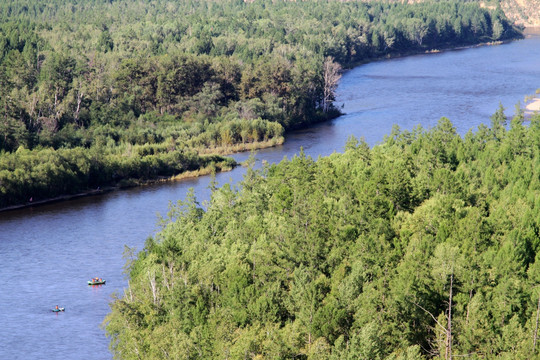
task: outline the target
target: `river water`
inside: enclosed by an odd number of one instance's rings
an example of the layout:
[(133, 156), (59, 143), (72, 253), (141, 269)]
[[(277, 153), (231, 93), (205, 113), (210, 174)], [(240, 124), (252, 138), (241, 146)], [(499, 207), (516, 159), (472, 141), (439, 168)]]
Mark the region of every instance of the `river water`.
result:
[[(165, 215), (169, 204), (185, 197), (189, 188), (193, 188), (199, 201), (203, 203), (209, 196), (209, 176), (177, 182), (153, 185), (27, 209), (0, 213), (0, 277), (3, 281), (0, 290), (0, 302), (4, 308), (0, 320), (0, 359), (112, 359), (107, 339), (100, 325), (108, 312), (113, 293), (122, 293), (127, 281), (123, 273), (123, 253), (125, 245), (141, 249), (147, 237), (156, 232), (157, 213)], [(380, 61), (361, 66), (345, 73), (338, 88), (338, 100), (346, 114), (333, 121), (290, 134), (284, 146), (258, 151), (256, 167), (263, 161), (274, 163), (293, 156), (303, 147), (305, 153), (315, 158), (342, 151), (348, 136), (362, 137), (372, 146), (382, 141), (395, 123), (408, 131), (420, 124), (424, 128), (432, 128), (442, 116), (448, 117), (462, 135), (481, 124), (489, 124), (489, 118), (501, 102), (511, 116), (518, 102), (524, 107), (524, 97), (534, 93), (540, 86), (540, 36), (538, 32), (524, 40), (501, 45), (449, 51)], [(215, 178), (220, 185), (227, 183), (238, 184), (246, 170), (239, 167), (230, 172), (218, 174)], [(95, 276), (106, 278), (105, 286), (89, 287), (85, 282)], [(63, 314), (49, 311), (56, 305), (67, 308)], [(237, 161), (244, 161), (250, 154), (236, 154)]]

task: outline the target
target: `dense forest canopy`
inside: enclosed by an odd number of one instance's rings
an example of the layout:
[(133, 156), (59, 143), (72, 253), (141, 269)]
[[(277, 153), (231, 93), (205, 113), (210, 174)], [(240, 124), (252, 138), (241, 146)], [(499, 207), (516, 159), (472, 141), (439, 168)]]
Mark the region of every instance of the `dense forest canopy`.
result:
[[(284, 2), (123, 0), (68, 0), (12, 0), (0, 3), (0, 206), (26, 202), (28, 198), (38, 199), (134, 179), (148, 179), (185, 171), (186, 166), (171, 167), (171, 158), (179, 158), (191, 168), (214, 162), (200, 157), (205, 153), (222, 153), (282, 143), (284, 130), (331, 118), (339, 113), (332, 104), (341, 68), (386, 55), (422, 51), (430, 49), (505, 39), (518, 35), (499, 9), (487, 10), (474, 3), (442, 1), (411, 5), (402, 4), (323, 1)], [(38, 172), (31, 164), (50, 162), (50, 168)], [(96, 173), (107, 174), (96, 180), (86, 181)], [(117, 156), (131, 157), (128, 165)], [(69, 160), (82, 157), (73, 154), (86, 154), (80, 162)]]
[[(193, 196), (172, 206), (160, 232), (136, 255), (128, 248), (129, 288), (114, 303), (105, 324), (115, 356), (120, 358), (239, 359), (377, 359), (410, 360), (453, 357), (524, 359), (536, 358), (540, 308), (539, 211), (540, 118), (536, 116), (526, 128), (519, 112), (508, 127), (502, 108), (492, 117), (492, 124), (460, 138), (447, 118), (432, 130), (394, 131), (382, 144), (371, 149), (364, 142), (351, 139), (342, 153), (315, 161), (303, 155), (259, 171), (249, 170), (241, 186), (214, 189), (210, 202), (201, 207)], [(408, 5), (388, 2), (286, 1), (41, 0), (13, 0), (0, 3), (0, 207), (109, 185), (126, 184), (203, 168), (218, 169), (234, 166), (232, 162), (214, 154), (281, 143), (286, 129), (304, 126), (338, 115), (333, 100), (341, 68), (385, 56), (508, 39), (519, 36), (498, 7), (488, 9), (467, 1), (434, 1)]]
[(540, 246), (540, 116), (534, 117), (526, 128), (519, 112), (508, 125), (502, 107), (493, 115), (491, 128), (484, 125), (460, 138), (448, 119), (442, 118), (432, 130), (395, 131), (381, 144), (370, 149), (364, 142), (350, 138), (343, 154), (336, 153), (316, 161), (302, 154), (256, 171), (250, 170), (239, 187), (224, 186), (214, 191), (209, 202), (201, 206), (192, 195), (172, 205), (158, 232), (136, 256), (128, 249), (129, 288), (113, 304), (105, 325), (116, 357), (123, 359), (155, 358), (198, 359), (366, 359), (418, 360), (431, 358), (512, 359), (537, 359), (540, 303), (540, 259), (537, 254)]

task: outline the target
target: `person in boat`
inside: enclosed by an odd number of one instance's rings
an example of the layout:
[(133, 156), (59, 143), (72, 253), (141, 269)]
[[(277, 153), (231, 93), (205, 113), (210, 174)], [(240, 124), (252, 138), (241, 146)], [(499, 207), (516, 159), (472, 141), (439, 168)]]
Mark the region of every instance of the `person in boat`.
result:
[(59, 308), (59, 306), (57, 304), (55, 308), (57, 311)]

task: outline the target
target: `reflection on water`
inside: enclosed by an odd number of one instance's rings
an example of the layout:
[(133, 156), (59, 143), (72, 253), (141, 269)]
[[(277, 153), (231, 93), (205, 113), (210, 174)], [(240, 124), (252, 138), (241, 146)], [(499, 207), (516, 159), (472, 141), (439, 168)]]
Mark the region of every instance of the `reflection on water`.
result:
[[(108, 311), (108, 304), (114, 292), (122, 293), (126, 283), (123, 273), (123, 257), (124, 245), (141, 249), (146, 238), (157, 230), (158, 214), (166, 215), (169, 203), (185, 198), (189, 188), (193, 188), (201, 203), (210, 196), (209, 176), (124, 190), (98, 196), (4, 213), (0, 213), (0, 278), (4, 279), (0, 293), (0, 301), (8, 310), (2, 314), (0, 359), (111, 359), (106, 338), (100, 325)], [(303, 147), (305, 153), (315, 158), (342, 151), (349, 136), (363, 137), (371, 146), (381, 142), (394, 123), (409, 131), (419, 125), (425, 128), (432, 128), (442, 116), (449, 117), (461, 135), (483, 123), (487, 123), (501, 101), (510, 116), (516, 104), (540, 87), (540, 38), (537, 31), (526, 40), (506, 44), (380, 61), (362, 66), (345, 73), (338, 89), (338, 100), (346, 114), (336, 120), (287, 135), (286, 144), (257, 152), (256, 166), (260, 166), (263, 160), (273, 163), (292, 157)], [(230, 172), (217, 174), (216, 179), (219, 185), (240, 182), (246, 169), (239, 167)], [(87, 286), (87, 280), (97, 276), (107, 279), (106, 285), (95, 287)], [(50, 311), (56, 304), (65, 307), (65, 313), (55, 314)], [(249, 153), (234, 155), (238, 162), (247, 160)]]

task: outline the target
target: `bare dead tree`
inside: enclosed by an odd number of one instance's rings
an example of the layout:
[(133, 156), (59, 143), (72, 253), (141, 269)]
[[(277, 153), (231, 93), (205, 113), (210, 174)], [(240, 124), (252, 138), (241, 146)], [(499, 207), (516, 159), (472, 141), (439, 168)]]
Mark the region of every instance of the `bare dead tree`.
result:
[(341, 77), (341, 66), (337, 63), (336, 63), (332, 57), (327, 57), (323, 64), (323, 78), (324, 82), (323, 87), (323, 98), (322, 107), (324, 112), (328, 112), (332, 103), (335, 99), (335, 92), (337, 88), (339, 81)]

